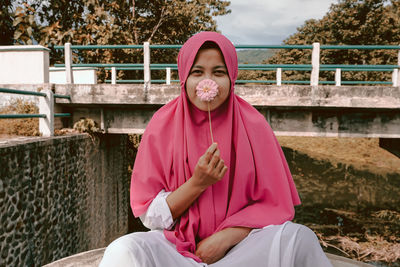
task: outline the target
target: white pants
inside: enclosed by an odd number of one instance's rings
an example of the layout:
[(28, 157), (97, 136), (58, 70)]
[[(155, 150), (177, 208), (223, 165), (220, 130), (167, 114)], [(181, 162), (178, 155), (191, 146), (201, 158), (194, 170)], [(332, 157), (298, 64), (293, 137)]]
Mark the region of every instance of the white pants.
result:
[(107, 247), (99, 267), (117, 266), (122, 267), (156, 267), (160, 266), (167, 267), (199, 267), (203, 266), (218, 267), (241, 267), (245, 266), (252, 267), (307, 267), (332, 267), (330, 262), (322, 250), (320, 246), (317, 238), (313, 231), (302, 225), (287, 222), (281, 225), (272, 225), (265, 228), (252, 230), (249, 235), (233, 248), (220, 260), (213, 264), (198, 263), (192, 259), (181, 255), (176, 250), (174, 245), (165, 238), (162, 231), (158, 230), (147, 232), (138, 232), (126, 235), (119, 238), (114, 241)]

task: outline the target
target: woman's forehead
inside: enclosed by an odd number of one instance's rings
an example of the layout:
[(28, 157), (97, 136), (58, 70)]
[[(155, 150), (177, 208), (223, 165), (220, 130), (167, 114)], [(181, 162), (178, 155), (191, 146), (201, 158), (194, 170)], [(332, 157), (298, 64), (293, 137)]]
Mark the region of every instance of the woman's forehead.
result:
[(198, 64), (218, 64), (223, 66), (221, 67), (226, 67), (225, 60), (221, 51), (217, 48), (206, 48), (204, 49), (200, 49), (197, 54), (195, 58), (193, 66), (197, 65)]

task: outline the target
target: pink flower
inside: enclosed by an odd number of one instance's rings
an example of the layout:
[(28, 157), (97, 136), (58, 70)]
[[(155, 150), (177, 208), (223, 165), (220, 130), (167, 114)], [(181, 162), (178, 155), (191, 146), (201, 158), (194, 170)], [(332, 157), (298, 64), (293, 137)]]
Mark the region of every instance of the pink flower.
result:
[(218, 93), (218, 84), (214, 81), (210, 79), (205, 79), (201, 81), (200, 81), (196, 87), (196, 95), (203, 101), (207, 101), (209, 102), (213, 100)]

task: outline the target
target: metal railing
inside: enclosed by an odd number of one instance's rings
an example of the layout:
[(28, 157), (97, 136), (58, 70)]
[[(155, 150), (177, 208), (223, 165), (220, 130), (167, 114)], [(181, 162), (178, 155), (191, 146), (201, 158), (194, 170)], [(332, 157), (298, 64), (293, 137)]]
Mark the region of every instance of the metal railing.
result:
[(39, 132), (44, 136), (54, 136), (54, 117), (71, 117), (71, 113), (54, 113), (54, 98), (63, 98), (71, 100), (70, 96), (64, 95), (55, 94), (50, 90), (44, 90), (41, 92), (29, 91), (13, 89), (5, 88), (0, 88), (0, 93), (20, 94), (23, 95), (39, 96), (39, 114), (0, 114), (0, 119), (8, 119), (31, 118), (39, 118)]
[[(309, 84), (313, 86), (320, 84), (333, 84), (337, 86), (344, 84), (390, 84), (394, 86), (400, 86), (400, 46), (394, 45), (320, 45), (318, 42), (311, 45), (235, 45), (237, 49), (312, 49), (312, 60), (311, 64), (239, 64), (239, 70), (257, 70), (276, 71), (276, 80), (237, 80), (236, 83), (274, 83), (278, 85), (287, 84)], [(150, 64), (150, 49), (179, 49), (183, 45), (150, 45), (147, 41), (142, 45), (72, 45), (68, 42), (63, 46), (54, 46), (55, 49), (64, 49), (65, 60), (65, 64), (54, 64), (55, 67), (66, 67), (67, 83), (73, 83), (72, 71), (72, 67), (99, 67), (107, 70), (111, 70), (111, 80), (106, 80), (106, 82), (117, 83), (144, 83), (146, 89), (152, 83), (164, 83), (179, 82), (179, 80), (171, 80), (171, 70), (177, 70), (177, 64)], [(342, 50), (345, 49), (368, 50), (398, 50), (398, 65), (336, 65), (320, 64), (320, 49)], [(105, 64), (101, 63), (77, 64), (72, 64), (72, 49), (81, 50), (104, 49), (143, 49), (143, 63), (111, 63)], [(341, 71), (369, 71), (392, 72), (392, 81), (341, 81)], [(282, 80), (282, 71), (289, 71), (287, 70), (306, 71), (311, 71), (311, 76), (309, 81), (300, 81)], [(144, 70), (144, 80), (116, 80), (116, 70)], [(319, 75), (320, 71), (335, 71), (335, 81), (319, 81)], [(166, 76), (165, 80), (151, 80), (151, 70), (166, 70)]]

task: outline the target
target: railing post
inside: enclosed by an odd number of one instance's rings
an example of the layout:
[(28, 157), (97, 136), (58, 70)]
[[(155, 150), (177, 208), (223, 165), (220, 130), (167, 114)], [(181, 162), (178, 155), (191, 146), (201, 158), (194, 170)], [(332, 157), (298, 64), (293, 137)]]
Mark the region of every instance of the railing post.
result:
[(54, 134), (54, 96), (52, 91), (47, 89), (42, 91), (42, 92), (46, 94), (46, 97), (39, 97), (39, 113), (41, 114), (45, 114), (47, 118), (39, 118), (39, 130), (42, 135), (46, 137), (53, 136)]
[(66, 84), (73, 84), (74, 82), (73, 78), (72, 61), (72, 56), (71, 43), (65, 43), (64, 49), (65, 61)]
[(397, 76), (397, 86), (400, 87), (400, 48), (398, 51), (398, 61)]
[(171, 84), (171, 68), (167, 67), (166, 70), (166, 84), (169, 85)]
[(313, 43), (312, 56), (312, 68), (310, 84), (312, 86), (318, 86), (319, 77), (320, 59), (320, 44), (318, 43)]
[(399, 83), (399, 76), (398, 78), (399, 72), (399, 70), (397, 69), (393, 69), (392, 78), (392, 83), (393, 87), (397, 87), (399, 86), (398, 81)]
[(277, 68), (276, 74), (277, 86), (281, 86), (282, 69), (281, 68)]
[(341, 69), (339, 68), (337, 68), (335, 74), (335, 80), (336, 86), (341, 86)]
[(151, 80), (150, 65), (150, 47), (149, 42), (144, 42), (144, 46), (143, 44), (144, 50), (144, 87), (145, 91), (149, 89), (151, 84)]
[(111, 69), (111, 82), (112, 84), (116, 84), (116, 75), (117, 77), (116, 73), (116, 69), (117, 68), (113, 67)]

